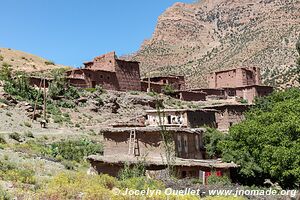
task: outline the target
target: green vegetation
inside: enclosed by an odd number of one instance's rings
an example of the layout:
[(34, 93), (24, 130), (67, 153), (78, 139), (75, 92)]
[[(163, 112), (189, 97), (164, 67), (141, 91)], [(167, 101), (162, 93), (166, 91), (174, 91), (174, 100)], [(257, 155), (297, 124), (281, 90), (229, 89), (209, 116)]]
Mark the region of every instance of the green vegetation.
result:
[(296, 62), (298, 74), (298, 82), (300, 82), (300, 36), (296, 44), (296, 49), (299, 55), (299, 57), (298, 57)]
[(168, 84), (166, 85), (162, 88), (163, 93), (167, 95), (170, 95), (174, 94), (175, 91), (173, 87), (171, 87), (173, 86)]
[(3, 162), (1, 159), (0, 164), (0, 179), (2, 180), (6, 180), (23, 183), (34, 184), (35, 182), (34, 171), (32, 170), (27, 169), (23, 168), (19, 168), (15, 165), (7, 161), (3, 160)]
[(79, 140), (70, 140), (53, 143), (47, 147), (45, 154), (50, 155), (50, 156), (57, 159), (62, 160), (62, 159), (71, 161), (80, 162), (84, 161), (84, 157), (90, 155), (98, 153), (102, 153), (102, 145), (100, 144), (95, 143), (89, 140), (83, 139)]
[(22, 138), (20, 134), (16, 132), (11, 133), (9, 134), (9, 138), (10, 138), (16, 141), (21, 142), (22, 140)]
[(135, 178), (140, 177), (145, 175), (145, 168), (144, 163), (141, 162), (137, 164), (132, 167), (129, 166), (129, 164), (125, 164), (123, 169), (120, 171), (119, 175), (119, 179), (122, 180), (126, 180), (130, 178)]
[(233, 161), (241, 166), (239, 170), (240, 182), (244, 184), (253, 185), (251, 184), (259, 185), (263, 183), (265, 179), (270, 179), (274, 182), (278, 182), (283, 188), (295, 188), (299, 186), (300, 182), (300, 93), (300, 89), (289, 89), (289, 90), (274, 93), (267, 97), (256, 100), (256, 106), (251, 109), (246, 115), (246, 120), (238, 124), (231, 127), (228, 137), (216, 146), (221, 146), (223, 159), (226, 161)]
[(1, 54), (0, 56), (0, 61), (3, 61), (4, 59), (4, 58)]
[(204, 144), (206, 151), (207, 154), (209, 158), (217, 158), (221, 157), (222, 151), (222, 150), (219, 144), (220, 144), (220, 142), (224, 140), (226, 136), (221, 132), (216, 129), (206, 127), (207, 130), (204, 136)]
[(47, 65), (54, 65), (56, 64), (52, 61), (45, 61), (44, 63)]
[(212, 175), (208, 177), (207, 182), (210, 185), (226, 186), (232, 185), (231, 184), (231, 180), (227, 177), (229, 176), (217, 176), (214, 172)]

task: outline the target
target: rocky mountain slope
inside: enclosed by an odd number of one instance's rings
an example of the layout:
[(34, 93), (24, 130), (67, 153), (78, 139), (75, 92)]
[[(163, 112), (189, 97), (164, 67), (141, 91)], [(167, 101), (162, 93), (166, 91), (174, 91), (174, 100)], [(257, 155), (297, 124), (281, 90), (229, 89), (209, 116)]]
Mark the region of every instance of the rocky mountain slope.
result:
[(55, 64), (53, 61), (50, 61), (32, 54), (26, 53), (21, 51), (15, 50), (8, 48), (0, 48), (0, 66), (1, 68), (4, 63), (6, 63), (12, 66), (13, 70), (18, 71), (22, 71), (30, 73), (33, 72), (41, 71), (45, 71), (61, 67), (65, 67), (64, 66)]
[(297, 54), (295, 47), (296, 42), (300, 33), (300, 1), (296, 0), (203, 0), (192, 4), (176, 3), (165, 11), (158, 19), (158, 23), (151, 39), (145, 40), (140, 49), (137, 53), (131, 55), (131, 59), (137, 60), (141, 62), (142, 75), (147, 76), (151, 70), (151, 75), (164, 74), (184, 74), (191, 88), (206, 86), (206, 74), (214, 70), (243, 66), (256, 66), (261, 67), (264, 84), (280, 87), (286, 87), (289, 85), (296, 85), (295, 72), (295, 61)]

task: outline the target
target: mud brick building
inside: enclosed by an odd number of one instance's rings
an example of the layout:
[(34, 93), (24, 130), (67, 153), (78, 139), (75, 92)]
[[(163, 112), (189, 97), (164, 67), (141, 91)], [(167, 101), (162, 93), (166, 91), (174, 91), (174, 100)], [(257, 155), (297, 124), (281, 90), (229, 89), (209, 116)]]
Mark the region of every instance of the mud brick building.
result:
[(226, 98), (236, 97), (245, 100), (249, 103), (253, 103), (256, 97), (266, 96), (272, 92), (273, 88), (269, 86), (265, 86), (261, 85), (260, 69), (255, 67), (250, 67), (246, 68), (242, 67), (243, 68), (238, 68), (220, 71), (212, 72), (208, 77), (208, 81), (209, 89), (214, 90), (224, 90), (222, 95)]
[[(91, 166), (96, 172), (117, 176), (126, 163), (131, 166), (140, 162), (144, 163), (147, 171), (150, 172), (155, 172), (166, 169), (166, 161), (161, 132), (161, 128), (157, 127), (143, 127), (129, 128), (124, 127), (122, 128), (109, 128), (101, 131), (104, 138), (104, 155), (92, 155), (88, 157)], [(205, 172), (217, 171), (225, 175), (230, 175), (230, 169), (238, 166), (233, 163), (225, 163), (218, 160), (210, 160), (206, 159), (206, 155), (203, 143), (203, 136), (205, 129), (197, 128), (199, 129), (180, 128), (170, 127), (166, 130), (171, 133), (174, 141), (173, 149), (175, 154), (173, 164), (178, 178), (193, 177), (197, 178), (204, 177)]]
[(154, 127), (157, 126), (163, 125), (167, 127), (181, 127), (196, 128), (205, 126), (216, 127), (216, 123), (215, 112), (217, 112), (217, 110), (211, 109), (200, 109), (196, 110), (190, 109), (165, 109), (160, 111), (156, 110), (146, 110), (147, 115), (146, 124), (146, 125)]
[(244, 120), (244, 112), (248, 110), (250, 106), (251, 105), (245, 104), (221, 104), (217, 105), (213, 105), (204, 107), (207, 109), (211, 109), (216, 110), (215, 115), (215, 127), (219, 130), (223, 132), (227, 132), (231, 126), (240, 122)]
[(179, 90), (175, 91), (173, 94), (169, 95), (171, 96), (178, 99), (186, 101), (205, 101), (206, 99), (207, 93), (200, 91), (199, 92), (197, 91), (180, 90)]
[(209, 87), (210, 88), (217, 88), (240, 87), (250, 85), (261, 85), (260, 72), (259, 68), (253, 67), (250, 68), (238, 68), (220, 71), (217, 71), (210, 74), (208, 79)]
[(114, 51), (106, 54), (96, 57), (92, 61), (84, 63), (84, 68), (80, 69), (76, 69), (70, 70), (66, 72), (66, 77), (69, 83), (75, 87), (88, 88), (94, 88), (97, 84), (108, 90), (113, 90), (126, 91), (133, 90), (140, 91), (141, 89), (139, 63), (134, 61), (127, 61), (118, 59)]

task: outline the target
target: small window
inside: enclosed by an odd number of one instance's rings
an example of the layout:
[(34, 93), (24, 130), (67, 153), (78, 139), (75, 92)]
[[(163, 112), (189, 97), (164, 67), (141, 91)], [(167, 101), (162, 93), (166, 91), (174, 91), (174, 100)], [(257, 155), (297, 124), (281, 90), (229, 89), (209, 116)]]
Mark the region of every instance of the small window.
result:
[(107, 80), (111, 79), (109, 78), (111, 77), (107, 76)]
[(230, 128), (233, 124), (233, 122), (229, 122), (229, 123)]
[(187, 135), (184, 135), (184, 149), (187, 154), (188, 152), (188, 139)]
[(195, 135), (195, 144), (196, 150), (199, 150), (199, 136), (197, 135)]
[(181, 152), (182, 150), (182, 146), (181, 135), (178, 135), (177, 138), (178, 148), (178, 152)]
[(109, 63), (112, 63), (111, 59), (110, 61), (109, 59)]
[(100, 75), (100, 78), (103, 79), (103, 75)]

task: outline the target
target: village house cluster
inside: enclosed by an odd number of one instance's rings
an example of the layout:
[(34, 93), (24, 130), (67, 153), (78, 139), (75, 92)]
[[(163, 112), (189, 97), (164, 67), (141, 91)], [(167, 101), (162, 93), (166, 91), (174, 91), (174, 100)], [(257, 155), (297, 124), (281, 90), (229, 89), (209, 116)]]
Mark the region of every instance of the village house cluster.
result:
[[(165, 76), (140, 78), (139, 62), (121, 60), (117, 58), (115, 51), (94, 58), (91, 62), (84, 63), (84, 69), (73, 69), (66, 72), (66, 78), (70, 85), (82, 88), (93, 88), (99, 85), (107, 90), (130, 91), (138, 91), (162, 93), (168, 85), (173, 89), (171, 96), (186, 101), (201, 101), (205, 103), (200, 109), (173, 109), (153, 110), (146, 110), (145, 123), (130, 127), (125, 125), (121, 126), (113, 126), (101, 131), (104, 139), (104, 155), (92, 155), (88, 157), (92, 170), (99, 173), (105, 173), (116, 177), (125, 164), (132, 166), (140, 162), (144, 162), (148, 174), (157, 175), (167, 167), (165, 154), (163, 150), (163, 140), (161, 132), (161, 126), (166, 127), (166, 131), (172, 134), (174, 146), (174, 157), (173, 164), (177, 177), (181, 178), (190, 177), (198, 177), (205, 183), (208, 176), (213, 172), (220, 176), (225, 175), (230, 176), (230, 172), (239, 166), (233, 163), (224, 163), (218, 158), (208, 160), (203, 143), (203, 136), (206, 130), (203, 126), (215, 128), (226, 133), (230, 127), (244, 119), (244, 113), (254, 101), (256, 97), (268, 95), (273, 91), (272, 87), (261, 85), (261, 81), (259, 68), (253, 67), (244, 67), (213, 72), (208, 77), (208, 88), (186, 89), (184, 76)], [(32, 78), (31, 83), (39, 86), (39, 80)]]

